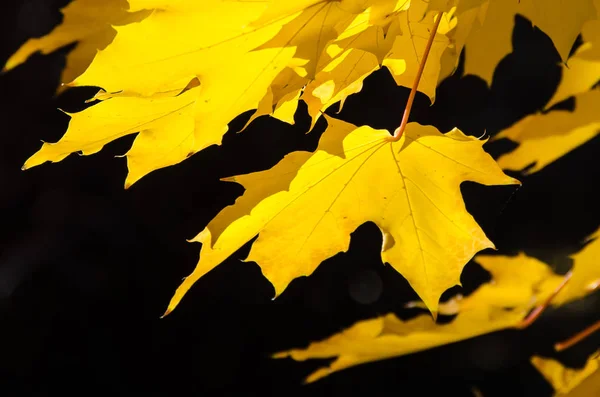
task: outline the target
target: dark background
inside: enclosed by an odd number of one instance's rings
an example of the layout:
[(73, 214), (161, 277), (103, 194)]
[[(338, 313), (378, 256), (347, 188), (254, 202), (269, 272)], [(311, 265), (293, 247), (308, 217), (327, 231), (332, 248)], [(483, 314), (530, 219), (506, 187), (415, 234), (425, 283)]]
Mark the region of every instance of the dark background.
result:
[[(99, 393), (172, 395), (178, 391), (199, 395), (367, 395), (380, 396), (427, 394), (471, 395), (474, 385), (486, 396), (520, 395), (551, 396), (552, 389), (528, 362), (532, 353), (555, 357), (578, 368), (600, 343), (600, 333), (558, 355), (551, 346), (600, 319), (600, 294), (549, 312), (526, 331), (506, 330), (416, 354), (351, 368), (309, 385), (302, 385), (303, 378), (328, 360), (301, 362), (269, 359), (272, 352), (305, 345), (339, 331), (359, 320), (393, 311), (404, 318), (418, 313), (401, 308), (415, 297), (404, 278), (380, 261), (381, 234), (369, 223), (353, 232), (350, 250), (323, 263), (311, 277), (295, 280), (279, 299), (271, 301), (274, 291), (255, 264), (239, 262), (248, 253), (249, 245), (200, 280), (170, 316), (160, 319), (174, 290), (196, 264), (200, 245), (187, 243), (220, 210), (244, 191), (239, 185), (218, 181), (221, 177), (269, 168), (291, 150), (313, 150), (324, 127), (323, 120), (308, 136), (305, 108), (300, 106), (295, 127), (262, 116), (241, 134), (236, 134), (249, 115), (235, 119), (221, 147), (210, 147), (178, 165), (151, 173), (125, 192), (126, 160), (113, 157), (127, 152), (133, 137), (118, 140), (91, 157), (69, 156), (66, 160), (21, 171), (21, 164), (46, 141), (56, 142), (66, 130), (69, 117), (57, 110), (78, 111), (96, 89), (81, 88), (54, 95), (69, 47), (47, 56), (34, 55), (28, 62), (0, 78), (0, 395), (48, 395), (75, 391), (85, 395)], [(519, 176), (523, 187), (485, 187), (470, 183), (462, 184), (467, 206), (503, 255), (525, 250), (565, 272), (571, 264), (567, 256), (581, 248), (583, 239), (600, 225), (598, 178), (599, 136), (532, 176)], [(551, 96), (560, 78), (559, 58), (548, 38), (524, 19), (517, 16), (513, 52), (499, 63), (490, 91), (482, 80), (459, 72), (441, 85), (434, 106), (419, 93), (411, 120), (435, 125), (444, 132), (455, 126), (472, 135), (493, 134), (531, 112), (541, 110)], [(62, 19), (59, 10), (68, 0), (4, 0), (0, 6), (0, 65), (28, 38), (46, 34)], [(397, 87), (385, 68), (367, 78), (363, 92), (348, 99), (340, 118), (356, 123), (393, 130), (399, 123), (409, 90)], [(490, 275), (472, 262), (463, 271), (463, 293), (470, 293)], [(514, 143), (500, 141), (484, 146), (493, 156), (515, 147)], [(568, 100), (556, 106), (574, 106)]]

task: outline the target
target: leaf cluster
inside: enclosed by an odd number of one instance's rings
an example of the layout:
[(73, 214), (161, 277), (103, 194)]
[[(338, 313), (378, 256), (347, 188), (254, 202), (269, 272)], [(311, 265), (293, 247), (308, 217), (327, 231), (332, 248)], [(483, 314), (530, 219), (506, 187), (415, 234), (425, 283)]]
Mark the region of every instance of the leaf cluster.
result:
[[(464, 265), (483, 249), (495, 247), (465, 207), (459, 187), (465, 180), (487, 185), (520, 184), (501, 170), (521, 171), (523, 175), (534, 173), (598, 134), (600, 117), (596, 109), (600, 97), (595, 85), (600, 78), (600, 2), (596, 0), (379, 0), (308, 0), (252, 2), (219, 0), (76, 0), (63, 9), (64, 22), (45, 37), (28, 41), (6, 62), (5, 71), (18, 66), (36, 51), (48, 53), (76, 41), (62, 76), (64, 87), (100, 86), (89, 108), (71, 115), (68, 129), (60, 141), (45, 144), (24, 163), (23, 169), (62, 160), (73, 153), (92, 155), (117, 138), (137, 134), (127, 154), (126, 189), (151, 172), (178, 163), (212, 145), (220, 145), (232, 119), (245, 112), (252, 112), (246, 126), (262, 115), (293, 125), (300, 100), (306, 104), (311, 121), (309, 133), (322, 116), (328, 125), (315, 152), (291, 152), (271, 169), (224, 179), (242, 185), (246, 191), (235, 203), (219, 212), (192, 241), (202, 243), (198, 265), (178, 288), (166, 311), (172, 312), (195, 282), (257, 236), (245, 261), (256, 262), (279, 296), (293, 279), (312, 274), (322, 261), (348, 249), (351, 233), (367, 221), (375, 222), (382, 234), (381, 258), (405, 277), (422, 301), (414, 303), (433, 313), (402, 322), (392, 314), (358, 323), (341, 333), (305, 348), (278, 353), (277, 357), (308, 358), (337, 357), (333, 364), (311, 375), (310, 381), (353, 365), (410, 353), (509, 327), (520, 327), (533, 309), (580, 299), (598, 286), (600, 275), (593, 265), (599, 246), (595, 240), (574, 257), (575, 264), (568, 284), (548, 266), (532, 257), (478, 256), (476, 260), (493, 275), (493, 283), (483, 285), (471, 295), (440, 303), (441, 294), (459, 283)], [(469, 136), (456, 129), (442, 132), (432, 126), (407, 122), (412, 100), (406, 106), (404, 123), (394, 132), (346, 123), (324, 112), (362, 89), (363, 80), (379, 68), (387, 68), (398, 85), (412, 88), (411, 99), (418, 89), (434, 103), (437, 84), (455, 72), (461, 53), (465, 50), (465, 73), (475, 75), (490, 84), (495, 67), (512, 50), (511, 38), (515, 15), (523, 15), (550, 37), (563, 62), (563, 78), (545, 112), (527, 116), (491, 139), (508, 138), (520, 145), (495, 161), (482, 147), (487, 140)], [(549, 379), (555, 379), (556, 365), (534, 357), (534, 362)], [(553, 110), (552, 106), (568, 98), (574, 98), (574, 111)], [(452, 323), (442, 326), (434, 320), (438, 313), (457, 315)], [(584, 43), (570, 56), (571, 48), (580, 33)]]

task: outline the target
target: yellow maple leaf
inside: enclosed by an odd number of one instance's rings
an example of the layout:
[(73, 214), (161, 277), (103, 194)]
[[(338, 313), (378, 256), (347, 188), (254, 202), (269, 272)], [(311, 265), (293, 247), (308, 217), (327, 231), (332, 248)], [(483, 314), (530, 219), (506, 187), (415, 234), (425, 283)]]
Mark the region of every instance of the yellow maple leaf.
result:
[[(140, 22), (116, 28), (118, 34), (111, 44), (99, 53), (85, 73), (78, 77), (72, 85), (100, 85), (106, 91), (98, 98), (104, 101), (82, 112), (73, 114), (67, 133), (58, 143), (45, 145), (24, 164), (26, 168), (48, 161), (61, 161), (70, 152), (95, 153), (106, 143), (124, 135), (141, 131), (128, 155), (134, 157), (128, 161), (130, 172), (126, 181), (127, 187), (150, 171), (180, 162), (192, 154), (210, 145), (220, 143), (230, 121), (244, 111), (255, 108), (269, 85), (294, 54), (294, 48), (278, 48), (250, 51), (278, 33), (285, 20), (248, 32), (244, 26), (264, 12), (264, 4), (214, 1), (189, 2), (150, 1), (130, 1), (130, 11), (145, 7), (163, 7)], [(198, 82), (193, 89), (183, 90), (194, 81)], [(160, 142), (161, 147), (154, 147), (150, 141)], [(181, 114), (186, 120), (172, 121)], [(108, 123), (111, 128), (99, 128), (104, 123)]]
[[(126, 178), (126, 186), (130, 185), (150, 171), (182, 161), (189, 156), (213, 144), (220, 144), (229, 122), (240, 113), (256, 107), (258, 100), (262, 96), (278, 70), (261, 73), (252, 68), (240, 69), (237, 64), (228, 64), (222, 66), (218, 75), (198, 87), (185, 91), (185, 95), (167, 97), (113, 96), (81, 112), (73, 114), (66, 134), (58, 143), (45, 145), (25, 163), (24, 168), (28, 168), (46, 161), (59, 161), (65, 158), (67, 149), (73, 152), (82, 150), (84, 154), (96, 153), (103, 145), (123, 135), (145, 130), (148, 122), (161, 122), (166, 127), (154, 132), (154, 136), (163, 135), (159, 138), (164, 148), (151, 148), (151, 145), (137, 144), (138, 148), (134, 152), (137, 158), (135, 162), (129, 162), (130, 175)], [(175, 126), (169, 126), (167, 119), (171, 120), (181, 113), (178, 105), (173, 108), (166, 104), (177, 104), (185, 100), (186, 117), (191, 111), (193, 118), (191, 139), (183, 130), (173, 133)], [(240, 59), (250, 66), (263, 62), (264, 53), (261, 51), (245, 53)], [(263, 50), (276, 52), (280, 55), (288, 52), (293, 54), (293, 49)], [(106, 121), (111, 120), (111, 128), (99, 128)], [(230, 85), (238, 91), (227, 91), (222, 88)], [(136, 139), (145, 139), (144, 134), (140, 134)], [(140, 114), (145, 114), (144, 118), (134, 118)], [(131, 130), (132, 126), (137, 126), (137, 130)], [(168, 151), (170, 147), (178, 150)], [(135, 167), (142, 164), (142, 168)]]
[(597, 15), (593, 0), (574, 0), (570, 1), (558, 0), (489, 0), (486, 6), (485, 19), (482, 25), (474, 34), (470, 34), (466, 43), (467, 51), (465, 57), (465, 74), (473, 74), (480, 77), (490, 84), (497, 64), (512, 51), (511, 39), (514, 23), (514, 19), (517, 14), (523, 15), (550, 37), (563, 61), (567, 60), (571, 48), (586, 21), (593, 19)]
[[(355, 21), (352, 26), (348, 27), (334, 43), (343, 48), (351, 47), (372, 53), (376, 56), (380, 66), (385, 66), (389, 69), (397, 84), (406, 87), (412, 87), (431, 30), (435, 22), (436, 14), (442, 13), (442, 20), (438, 28), (418, 89), (429, 97), (433, 103), (435, 96), (435, 90), (440, 79), (440, 59), (448, 48), (450, 42), (448, 36), (454, 34), (457, 26), (457, 19), (453, 17), (453, 10), (448, 7), (435, 7), (430, 1), (420, 0), (414, 0), (396, 4), (393, 11), (388, 3), (386, 9), (383, 5), (369, 13), (363, 13)], [(466, 19), (460, 29), (469, 30), (470, 22)], [(457, 61), (462, 46), (457, 51), (451, 52), (454, 56), (453, 61)], [(363, 20), (368, 19), (369, 24)], [(410, 8), (406, 7), (410, 3)]]
[[(339, 48), (338, 52), (343, 52), (349, 48), (353, 48), (371, 53), (376, 57), (378, 64), (382, 64), (384, 59), (388, 54), (392, 47), (394, 41), (397, 36), (403, 33), (399, 29), (399, 23), (401, 18), (406, 18), (408, 7), (403, 7), (386, 14), (384, 18), (379, 18), (372, 22), (372, 15), (367, 14), (363, 14), (357, 19), (353, 25), (349, 27), (332, 43)], [(405, 2), (404, 5), (412, 5), (415, 3)]]
[(404, 17), (399, 17), (399, 29), (402, 33), (396, 37), (390, 51), (385, 57), (383, 64), (389, 69), (397, 84), (402, 86), (411, 87), (413, 83), (425, 50), (426, 44), (436, 17), (442, 18), (431, 48), (419, 85), (418, 90), (427, 95), (433, 104), (435, 97), (435, 93), (440, 73), (440, 60), (449, 44), (449, 38), (445, 35), (455, 27), (455, 20), (448, 18), (447, 14), (436, 16), (437, 12), (427, 12), (428, 3), (424, 1), (414, 1)]
[[(433, 127), (410, 123), (399, 142), (390, 142), (390, 133), (385, 130), (375, 130), (367, 126), (358, 128), (351, 124), (327, 117), (328, 127), (316, 152), (298, 166), (298, 154), (289, 155), (271, 170), (234, 177), (235, 181), (241, 183), (251, 197), (260, 197), (251, 208), (243, 198), (215, 217), (194, 240), (203, 244), (198, 265), (194, 271), (182, 284), (171, 301), (168, 311), (172, 310), (195, 281), (220, 263), (258, 234), (247, 259), (258, 264), (279, 295), (294, 278), (311, 274), (322, 261), (348, 248), (350, 233), (367, 221), (376, 222), (383, 234), (382, 259), (404, 275), (432, 312), (436, 313), (440, 294), (457, 283), (464, 265), (477, 251), (494, 246), (465, 208), (460, 191), (460, 184), (467, 180), (489, 185), (515, 184), (520, 182), (505, 175), (493, 160), (482, 148), (484, 142), (455, 130), (443, 135)], [(267, 187), (275, 183), (283, 189), (275, 193)], [(239, 216), (233, 222), (231, 217), (231, 212)], [(292, 169), (295, 176), (290, 180)]]
[[(545, 113), (530, 115), (496, 135), (493, 139), (508, 138), (520, 145), (514, 150), (501, 156), (498, 160), (499, 165), (504, 169), (515, 170), (524, 170), (528, 175), (540, 170), (550, 163), (556, 160), (575, 148), (597, 135), (600, 130), (600, 116), (598, 112), (598, 104), (600, 100), (600, 90), (595, 90), (582, 93), (575, 97), (575, 108), (573, 112), (565, 110), (556, 110)], [(523, 169), (535, 163), (531, 168)]]
[(129, 12), (128, 0), (75, 0), (62, 9), (63, 19), (62, 23), (44, 37), (30, 39), (11, 56), (4, 67), (4, 71), (11, 70), (24, 62), (34, 53), (40, 51), (44, 54), (48, 54), (71, 43), (78, 42), (75, 48), (68, 54), (66, 65), (62, 73), (61, 83), (68, 83), (85, 71), (98, 51), (104, 49), (114, 38), (117, 32), (112, 26), (119, 26), (139, 21), (149, 15), (149, 10), (139, 10), (135, 12)]
[[(219, 68), (233, 60), (242, 61), (241, 57), (273, 37), (290, 18), (253, 29), (247, 28), (248, 24), (261, 15), (265, 8), (265, 4), (253, 2), (232, 2), (215, 0), (175, 2), (165, 0), (150, 2), (155, 11), (141, 22), (115, 28), (118, 33), (111, 44), (99, 52), (87, 70), (71, 84), (77, 86), (99, 86), (109, 93), (122, 92), (147, 96), (160, 92), (183, 88), (192, 78), (197, 77), (203, 85), (219, 73)], [(145, 1), (130, 1), (130, 7), (134, 9), (147, 5)], [(263, 53), (271, 62), (276, 55), (267, 51)], [(264, 66), (260, 56), (256, 67)], [(253, 68), (255, 64), (249, 63), (246, 67)]]
[(477, 255), (475, 259), (478, 263), (492, 274), (495, 284), (485, 284), (477, 290), (478, 296), (488, 302), (502, 302), (509, 307), (527, 306), (527, 302), (533, 306), (541, 304), (558, 286), (563, 280), (562, 276), (554, 274), (548, 265), (538, 259), (528, 256), (522, 252), (512, 257), (497, 255)]
[(582, 298), (597, 288), (600, 283), (600, 238), (600, 229), (593, 235), (589, 237), (587, 245), (582, 250), (571, 256), (573, 260), (572, 276), (567, 284), (553, 300), (553, 304), (558, 305), (564, 304), (577, 299)]
[[(369, 10), (373, 4), (384, 2), (398, 3), (398, 0), (297, 1), (286, 4), (279, 2), (233, 2), (216, 0), (171, 2), (154, 0), (152, 6), (161, 9), (139, 23), (117, 28), (117, 37), (105, 50), (100, 52), (88, 70), (73, 83), (77, 85), (97, 85), (109, 92), (127, 91), (147, 95), (174, 88), (173, 84), (184, 82), (192, 76), (197, 76), (202, 83), (218, 73), (220, 66), (229, 62), (236, 62), (254, 70), (258, 74), (281, 63), (287, 63), (293, 58), (305, 61), (304, 68), (309, 76), (314, 76), (316, 65), (324, 48), (348, 27), (358, 15)], [(241, 63), (239, 57), (250, 51), (264, 53), (265, 64), (260, 65)], [(292, 53), (282, 57), (277, 55), (282, 48), (293, 48)], [(272, 53), (261, 51), (270, 49), (278, 50)], [(145, 2), (136, 1), (140, 8)]]
[(304, 89), (302, 96), (302, 100), (307, 104), (309, 114), (312, 120), (311, 129), (323, 112), (333, 104), (340, 102), (340, 111), (343, 106), (345, 100), (349, 95), (361, 91), (364, 79), (379, 67), (376, 57), (371, 53), (356, 49), (351, 49), (338, 56), (320, 72), (317, 75)]
[(256, 110), (248, 120), (242, 131), (255, 119), (264, 115), (268, 115), (290, 124), (294, 124), (294, 116), (298, 106), (298, 101), (308, 80), (303, 69), (295, 67), (305, 64), (301, 62), (296, 65), (293, 63), (283, 69), (268, 88), (266, 93), (259, 103)]
[(580, 397), (588, 397), (600, 395), (600, 350), (589, 357), (584, 368), (576, 369), (566, 367), (561, 363), (553, 359), (533, 356), (530, 361), (554, 388), (557, 396)]
[(574, 55), (569, 58), (566, 64), (561, 64), (562, 72), (562, 77), (558, 87), (550, 101), (546, 104), (546, 108), (549, 108), (555, 104), (569, 97), (586, 91), (596, 84), (600, 79), (600, 0), (594, 0), (597, 14), (595, 19), (585, 23), (581, 32), (583, 43), (576, 51)]
[[(270, 114), (283, 121), (291, 121), (293, 114), (288, 113), (298, 107), (288, 99), (302, 99), (308, 106), (309, 115), (312, 119), (310, 130), (324, 111), (335, 103), (340, 102), (340, 109), (349, 95), (359, 92), (366, 77), (383, 65), (389, 69), (398, 84), (411, 87), (414, 81), (430, 30), (434, 22), (433, 16), (437, 12), (430, 12), (426, 19), (424, 16), (428, 3), (420, 0), (410, 1), (401, 1), (381, 0), (359, 15), (322, 51), (317, 51), (321, 54), (317, 62), (312, 64), (315, 75), (313, 79), (306, 69), (307, 61), (301, 62), (294, 68), (295, 74), (285, 69), (272, 85), (273, 98), (266, 96), (251, 120), (263, 114)], [(430, 58), (418, 89), (434, 100), (436, 87), (439, 80), (439, 59), (449, 42), (444, 36), (456, 27), (456, 22), (445, 13), (432, 49), (429, 54)], [(287, 99), (287, 112), (278, 111), (283, 97)]]
[(536, 303), (545, 300), (563, 279), (553, 274), (546, 265), (533, 259), (509, 263), (498, 260), (492, 256), (477, 256), (476, 260), (492, 274), (492, 281), (481, 286), (469, 296), (455, 301), (454, 308), (458, 315), (451, 323), (443, 325), (436, 324), (429, 315), (421, 315), (407, 321), (402, 321), (392, 314), (377, 318), (356, 323), (351, 327), (322, 341), (314, 342), (304, 349), (294, 349), (274, 354), (275, 358), (290, 357), (297, 361), (318, 358), (337, 358), (328, 366), (319, 369), (307, 377), (306, 382), (312, 382), (339, 370), (365, 363), (404, 355), (463, 340), (502, 329), (516, 326)]
[[(230, 121), (247, 110), (258, 109), (253, 118), (264, 113), (291, 123), (303, 88), (313, 79), (306, 96), (314, 120), (328, 107), (360, 89), (364, 78), (378, 66), (372, 58), (382, 54), (368, 42), (379, 38), (353, 40), (371, 27), (389, 31), (390, 26), (411, 3), (404, 0), (301, 1), (288, 4), (277, 2), (233, 2), (217, 0), (202, 1), (129, 0), (129, 13), (152, 9), (152, 13), (139, 22), (113, 27), (118, 32), (113, 41), (98, 53), (88, 68), (69, 85), (76, 86), (95, 85), (104, 89), (94, 98), (102, 101), (95, 109), (73, 114), (68, 131), (58, 143), (45, 145), (24, 164), (25, 169), (47, 161), (61, 161), (69, 152), (94, 153), (111, 140), (135, 132), (130, 129), (138, 123), (142, 133), (138, 135), (131, 151), (127, 152), (129, 172), (125, 185), (129, 186), (149, 172), (162, 167), (175, 164), (210, 145), (220, 143)], [(175, 131), (175, 124), (169, 126), (167, 120), (173, 120), (170, 111), (183, 100), (173, 98), (186, 92), (185, 120), (176, 121), (185, 128)], [(324, 50), (337, 39), (344, 49), (331, 55)], [(374, 50), (376, 55), (361, 52), (351, 46), (355, 40), (357, 45)], [(105, 118), (110, 120), (111, 129), (96, 128)], [(146, 128), (152, 108), (156, 112), (152, 128)], [(77, 0), (79, 8), (86, 8), (89, 0)], [(117, 114), (105, 114), (118, 106)], [(158, 143), (165, 148), (153, 148), (152, 142)], [(159, 110), (157, 103), (166, 107)]]
[(448, 31), (446, 35), (449, 41), (448, 45), (441, 56), (440, 63), (439, 82), (454, 73), (458, 65), (460, 55), (470, 35), (476, 34), (483, 24), (487, 10), (488, 0), (430, 0), (428, 10), (433, 11), (444, 11), (448, 13), (444, 15), (448, 22)]
[[(197, 98), (197, 88), (193, 88), (178, 96), (157, 98), (121, 97), (110, 98), (79, 113), (69, 114), (72, 118), (67, 132), (58, 143), (44, 143), (41, 149), (26, 161), (22, 168), (26, 169), (48, 161), (60, 161), (72, 153), (80, 151), (84, 156), (99, 152), (103, 146), (117, 138), (139, 132), (131, 149), (127, 154), (129, 173), (125, 182), (127, 187), (152, 170), (178, 163), (194, 151), (194, 108)], [(216, 142), (206, 142), (207, 145)]]
[[(551, 304), (554, 306), (562, 305), (583, 297), (594, 291), (600, 283), (600, 266), (598, 266), (598, 259), (600, 256), (600, 239), (598, 239), (600, 229), (587, 239), (587, 243), (583, 249), (575, 254), (571, 255), (573, 261), (572, 274), (567, 284), (561, 288), (560, 292), (552, 299)], [(512, 269), (527, 269), (533, 267), (545, 266), (550, 270), (550, 266), (521, 252), (518, 256), (506, 256), (502, 255), (494, 256), (487, 256), (477, 255), (477, 261), (488, 269), (492, 266), (498, 268), (503, 266)], [(522, 297), (527, 293), (519, 289), (514, 283), (513, 288), (504, 292), (504, 299), (510, 302), (510, 295), (520, 293)], [(524, 270), (520, 270), (514, 277), (525, 277)], [(521, 299), (518, 295), (515, 300)]]

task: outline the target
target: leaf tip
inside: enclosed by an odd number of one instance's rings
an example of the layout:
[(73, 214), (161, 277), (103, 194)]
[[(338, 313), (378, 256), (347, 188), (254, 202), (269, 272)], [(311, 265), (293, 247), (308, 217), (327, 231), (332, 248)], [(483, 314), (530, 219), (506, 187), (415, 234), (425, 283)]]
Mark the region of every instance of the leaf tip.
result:
[(17, 54), (15, 54), (8, 59), (0, 72), (0, 74), (4, 74), (14, 69), (18, 66), (22, 64), (25, 60), (20, 57), (14, 56)]
[(173, 312), (180, 302), (181, 298), (181, 296), (179, 296), (179, 289), (177, 290), (175, 294), (171, 299), (171, 300), (168, 305), (167, 308), (163, 314), (160, 318), (162, 319), (164, 318)]
[(274, 301), (280, 296), (287, 286), (287, 284), (283, 285), (277, 284), (277, 285), (271, 280), (270, 280), (275, 292), (273, 298), (272, 296), (271, 301)]
[(271, 357), (273, 359), (279, 359), (286, 358), (290, 355), (289, 352), (285, 351), (280, 351), (282, 352), (277, 352), (272, 354)]
[(161, 319), (165, 318), (167, 316), (172, 312), (172, 308), (170, 307), (169, 307), (160, 318)]
[(522, 186), (522, 182), (515, 178), (511, 178), (513, 177), (509, 178), (510, 184), (521, 186)]
[(281, 294), (276, 292), (275, 294), (271, 299), (271, 301), (275, 301), (280, 295)]
[(43, 163), (45, 161), (39, 161), (39, 160), (35, 158), (37, 153), (36, 153), (26, 160), (21, 167), (21, 170), (24, 171), (32, 168)]

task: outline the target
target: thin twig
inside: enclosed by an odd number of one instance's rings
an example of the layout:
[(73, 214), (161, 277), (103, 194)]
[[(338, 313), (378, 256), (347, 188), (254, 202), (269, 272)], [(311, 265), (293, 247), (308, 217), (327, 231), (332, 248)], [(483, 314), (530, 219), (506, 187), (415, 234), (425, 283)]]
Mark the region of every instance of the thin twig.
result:
[(568, 339), (559, 343), (555, 344), (555, 350), (559, 352), (564, 350), (578, 343), (592, 334), (599, 330), (600, 330), (600, 320)]
[(569, 271), (564, 277), (562, 281), (556, 289), (552, 293), (544, 302), (543, 304), (535, 308), (516, 328), (523, 329), (529, 327), (532, 323), (536, 321), (541, 315), (560, 291), (566, 286), (572, 275), (572, 271)]
[(422, 58), (419, 64), (419, 68), (412, 87), (404, 112), (400, 126), (395, 130), (394, 135), (390, 137), (390, 141), (398, 141), (401, 137), (406, 127), (420, 80), (424, 70), (429, 53), (442, 17), (442, 13), (441, 12), (436, 15), (436, 20), (432, 29)]

